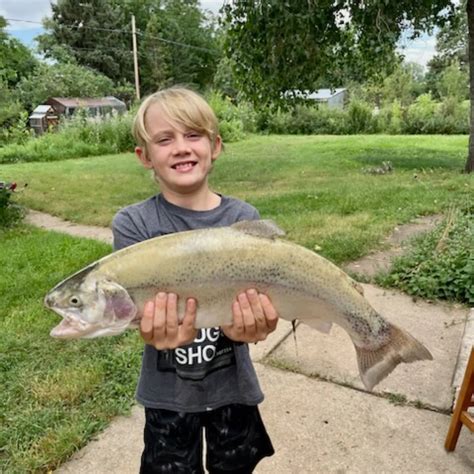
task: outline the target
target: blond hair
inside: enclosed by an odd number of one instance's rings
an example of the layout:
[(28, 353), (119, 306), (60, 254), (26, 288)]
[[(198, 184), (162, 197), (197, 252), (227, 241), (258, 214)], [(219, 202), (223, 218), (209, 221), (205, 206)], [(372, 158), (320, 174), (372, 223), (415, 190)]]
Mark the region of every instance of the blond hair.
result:
[(205, 134), (209, 139), (213, 149), (218, 135), (218, 122), (215, 113), (203, 97), (197, 93), (189, 89), (182, 87), (170, 87), (156, 92), (145, 98), (138, 110), (133, 123), (132, 131), (137, 144), (146, 149), (147, 144), (151, 142), (151, 138), (146, 129), (145, 123), (148, 110), (152, 105), (157, 104), (161, 109), (165, 118), (187, 129), (193, 130)]

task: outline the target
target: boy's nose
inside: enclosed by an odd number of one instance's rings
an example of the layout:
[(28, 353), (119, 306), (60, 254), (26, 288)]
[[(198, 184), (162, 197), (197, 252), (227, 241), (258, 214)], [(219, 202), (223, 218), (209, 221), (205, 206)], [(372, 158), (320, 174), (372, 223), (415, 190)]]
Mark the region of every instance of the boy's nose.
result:
[(179, 154), (186, 153), (190, 152), (189, 144), (187, 142), (185, 137), (183, 136), (177, 136), (174, 143), (175, 144), (173, 152), (176, 154)]

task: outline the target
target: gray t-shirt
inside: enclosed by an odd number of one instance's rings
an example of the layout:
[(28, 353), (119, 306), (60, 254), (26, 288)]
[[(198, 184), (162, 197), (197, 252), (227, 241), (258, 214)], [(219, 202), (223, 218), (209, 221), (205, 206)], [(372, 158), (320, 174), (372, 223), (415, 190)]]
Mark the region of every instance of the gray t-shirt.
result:
[[(145, 345), (142, 362), (141, 372), (136, 395), (138, 401), (146, 407), (188, 412), (200, 412), (235, 403), (256, 405), (264, 399), (250, 358), (247, 344), (233, 342), (224, 335), (219, 328), (200, 329), (194, 343), (176, 349), (159, 351), (149, 345)], [(217, 208), (207, 211), (196, 211), (179, 207), (168, 202), (160, 194), (144, 201), (123, 209), (116, 214), (112, 226), (115, 250), (161, 235), (194, 229), (227, 226), (239, 221), (259, 219), (258, 211), (247, 203), (221, 195), (221, 203)]]

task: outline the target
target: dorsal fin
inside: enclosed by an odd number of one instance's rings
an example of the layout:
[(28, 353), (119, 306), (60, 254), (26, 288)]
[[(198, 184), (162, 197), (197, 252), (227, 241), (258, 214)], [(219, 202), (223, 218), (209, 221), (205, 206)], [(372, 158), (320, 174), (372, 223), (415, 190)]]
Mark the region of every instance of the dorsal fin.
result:
[(285, 233), (273, 220), (266, 219), (262, 220), (252, 220), (254, 221), (247, 220), (238, 222), (232, 225), (231, 227), (238, 230), (243, 232), (254, 236), (267, 238), (274, 239), (275, 237), (284, 236)]

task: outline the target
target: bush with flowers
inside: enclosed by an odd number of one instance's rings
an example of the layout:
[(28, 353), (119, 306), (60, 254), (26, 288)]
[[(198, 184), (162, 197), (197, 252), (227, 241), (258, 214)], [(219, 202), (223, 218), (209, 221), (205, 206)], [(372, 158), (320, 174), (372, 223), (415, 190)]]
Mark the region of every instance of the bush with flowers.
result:
[(17, 189), (17, 184), (13, 182), (8, 183), (0, 181), (0, 229), (10, 227), (22, 220), (25, 214), (25, 211), (23, 207), (12, 201), (11, 197)]

